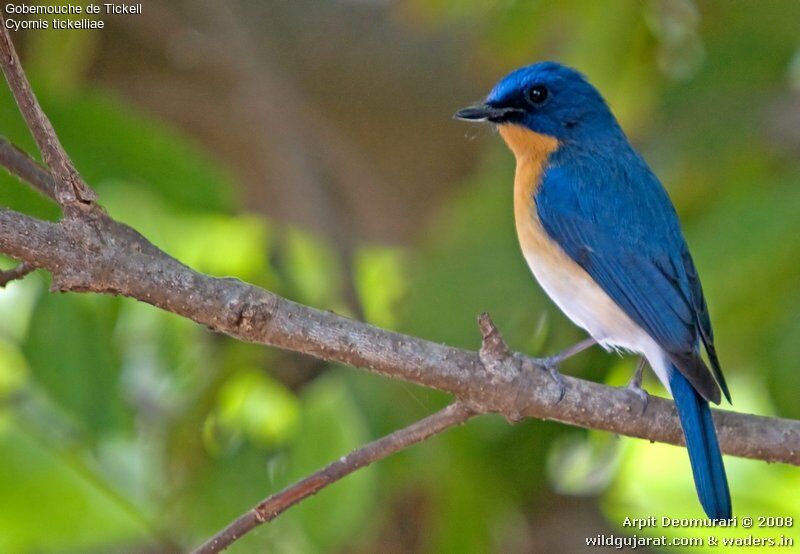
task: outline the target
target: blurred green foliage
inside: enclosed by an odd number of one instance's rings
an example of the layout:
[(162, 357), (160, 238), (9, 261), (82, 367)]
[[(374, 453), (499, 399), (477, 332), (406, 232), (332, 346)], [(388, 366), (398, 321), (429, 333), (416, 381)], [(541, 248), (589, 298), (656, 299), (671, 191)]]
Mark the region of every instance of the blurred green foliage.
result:
[[(184, 320), (127, 299), (47, 293), (47, 276), (37, 273), (0, 291), (0, 546), (1, 552), (164, 550), (195, 544), (263, 497), (371, 439), (428, 414), (446, 401), (441, 394), (324, 363), (305, 383), (284, 378), (306, 362), (286, 354), (216, 336)], [(438, 30), (454, 24), (471, 29), (475, 78), (487, 82), (513, 66), (551, 57), (581, 67), (601, 89), (674, 198), (704, 283), (736, 409), (799, 418), (800, 306), (800, 162), (769, 133), (769, 108), (792, 92), (791, 62), (797, 59), (800, 4), (790, 1), (763, 3), (621, 1), (612, 4), (591, 1), (466, 3), (453, 0), (408, 0), (396, 12), (408, 26)], [(619, 533), (624, 516), (700, 516), (684, 451), (533, 420), (513, 426), (487, 416), (343, 480), (236, 544), (234, 553), (269, 547), (282, 552), (370, 551), (387, 540), (429, 552), (531, 551), (538, 532), (537, 519), (561, 503), (558, 494), (579, 497)], [(112, 215), (136, 227), (158, 246), (201, 271), (246, 279), (303, 303), (347, 313), (345, 263), (325, 239), (242, 212), (234, 179), (189, 138), (85, 82), (96, 40), (50, 32), (29, 34), (30, 71), (41, 100), (74, 160)], [(489, 310), (515, 350), (549, 354), (582, 337), (537, 289), (518, 251), (511, 215), (512, 159), (490, 136), (483, 161), (410, 248), (361, 244), (352, 263), (356, 290), (368, 321), (458, 346), (476, 348), (475, 314)], [(737, 514), (800, 516), (796, 498), (800, 477), (796, 469), (730, 458), (726, 460)], [(634, 362), (593, 351), (567, 363), (566, 371), (617, 385), (626, 382)], [(0, 174), (0, 204), (50, 219), (58, 216), (54, 207), (8, 176)], [(35, 148), (4, 87), (0, 92), (0, 130), (31, 153)], [(672, 528), (674, 536), (705, 533)], [(800, 543), (800, 530), (782, 530)]]

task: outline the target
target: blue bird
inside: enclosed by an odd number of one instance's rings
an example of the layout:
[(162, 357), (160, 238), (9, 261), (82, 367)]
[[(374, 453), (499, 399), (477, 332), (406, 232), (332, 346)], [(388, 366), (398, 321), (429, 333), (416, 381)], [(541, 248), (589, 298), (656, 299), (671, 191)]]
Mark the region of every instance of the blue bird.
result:
[[(708, 402), (720, 403), (722, 392), (730, 403), (730, 395), (715, 351), (712, 327), (702, 288), (675, 210), (665, 189), (630, 143), (600, 93), (578, 71), (553, 62), (542, 62), (515, 70), (497, 84), (483, 103), (456, 112), (457, 119), (492, 122), (515, 156), (514, 205), (516, 229), (525, 260), (543, 289), (567, 316), (604, 348), (641, 354), (675, 400), (686, 443), (699, 499), (709, 518), (731, 519), (732, 509), (726, 475)], [(642, 397), (641, 365), (632, 383)], [(701, 346), (705, 349), (711, 368), (703, 361)]]

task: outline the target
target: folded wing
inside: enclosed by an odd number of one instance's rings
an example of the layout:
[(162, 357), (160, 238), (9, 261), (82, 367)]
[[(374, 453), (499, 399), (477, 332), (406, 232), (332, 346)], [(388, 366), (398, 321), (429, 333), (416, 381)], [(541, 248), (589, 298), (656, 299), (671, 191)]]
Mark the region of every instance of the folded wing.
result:
[[(581, 178), (555, 166), (548, 170), (536, 198), (537, 210), (543, 226), (552, 239), (601, 286), (614, 301), (663, 348), (673, 363), (704, 398), (715, 403), (720, 403), (720, 386), (728, 399), (728, 390), (721, 372), (713, 344), (713, 335), (702, 289), (671, 203), (664, 189), (638, 158), (639, 165), (629, 163), (627, 171), (580, 172)], [(714, 372), (713, 376), (699, 353), (700, 340), (705, 345)]]

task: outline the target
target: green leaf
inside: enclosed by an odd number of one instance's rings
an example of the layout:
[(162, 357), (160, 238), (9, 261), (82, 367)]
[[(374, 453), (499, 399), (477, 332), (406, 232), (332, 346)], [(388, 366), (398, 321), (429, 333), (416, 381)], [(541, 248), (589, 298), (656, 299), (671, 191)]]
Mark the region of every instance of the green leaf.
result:
[(358, 250), (356, 262), (356, 279), (362, 306), (367, 320), (377, 325), (390, 328), (395, 327), (398, 323), (397, 313), (402, 299), (407, 292), (408, 282), (405, 265), (405, 258), (403, 252), (396, 249), (373, 247), (366, 247)]
[(139, 516), (127, 506), (121, 504), (68, 457), (53, 450), (51, 446), (17, 427), (13, 421), (0, 422), (0, 500), (0, 552), (56, 552), (117, 551), (129, 544), (145, 545), (152, 542), (148, 530)]
[(64, 411), (73, 417), (78, 426), (92, 435), (127, 426), (130, 422), (123, 402), (118, 357), (112, 338), (115, 319), (112, 308), (115, 298), (71, 295), (42, 295), (31, 318), (29, 334), (23, 345), (35, 382)]
[[(26, 335), (35, 303), (37, 298), (42, 292), (42, 281), (34, 274), (23, 279), (9, 283), (6, 287), (0, 290), (0, 336), (8, 337), (19, 342)], [(0, 257), (0, 270), (9, 269), (16, 266), (18, 262), (6, 262), (5, 258)]]
[(286, 276), (294, 293), (292, 296), (301, 302), (321, 308), (333, 309), (337, 308), (341, 311), (345, 311), (339, 302), (342, 280), (342, 269), (339, 261), (325, 242), (319, 238), (296, 228), (289, 228), (286, 233), (283, 253), (284, 257)]
[(6, 408), (1, 405), (22, 389), (27, 380), (29, 371), (25, 358), (16, 346), (0, 336), (0, 411)]
[(275, 232), (272, 226), (262, 218), (250, 215), (231, 215), (209, 210), (194, 210), (188, 213), (167, 203), (158, 195), (150, 191), (141, 191), (133, 184), (122, 181), (107, 182), (103, 197), (108, 210), (115, 218), (135, 228), (153, 243), (184, 263), (199, 271), (219, 276), (231, 276), (252, 281), (273, 289), (278, 286), (278, 277), (270, 267), (267, 260), (273, 245)]
[(216, 424), (231, 433), (240, 433), (258, 444), (273, 446), (285, 442), (293, 433), (297, 425), (299, 414), (298, 402), (291, 392), (266, 374), (263, 370), (251, 369), (243, 369), (236, 373), (224, 384), (219, 393), (218, 408), (214, 418)]

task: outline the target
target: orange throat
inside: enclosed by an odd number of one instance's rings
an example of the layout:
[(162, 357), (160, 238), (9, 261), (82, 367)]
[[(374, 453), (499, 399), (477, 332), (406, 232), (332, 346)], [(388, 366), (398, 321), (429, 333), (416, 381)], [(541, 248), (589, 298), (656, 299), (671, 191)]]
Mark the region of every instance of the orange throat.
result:
[(546, 166), (549, 155), (556, 151), (559, 145), (555, 138), (534, 132), (522, 126), (511, 124), (504, 124), (499, 126), (499, 133), (515, 156), (516, 160), (516, 168), (514, 186), (514, 207), (517, 230), (523, 249), (532, 245), (526, 244), (531, 223), (538, 224), (538, 215), (535, 208), (534, 197), (541, 183), (542, 175)]
[(554, 138), (550, 136), (534, 132), (522, 126), (514, 124), (500, 124), (498, 128), (499, 133), (516, 157), (518, 162), (524, 159), (538, 160), (542, 163), (546, 160), (548, 156), (558, 148), (558, 141)]

